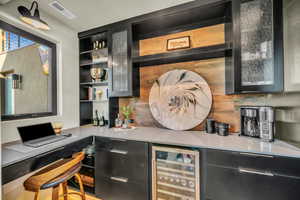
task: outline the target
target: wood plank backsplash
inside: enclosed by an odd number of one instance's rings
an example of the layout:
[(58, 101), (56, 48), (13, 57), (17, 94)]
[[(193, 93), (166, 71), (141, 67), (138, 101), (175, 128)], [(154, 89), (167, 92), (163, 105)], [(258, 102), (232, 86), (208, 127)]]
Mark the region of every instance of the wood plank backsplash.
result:
[(167, 52), (167, 40), (186, 36), (190, 36), (190, 42), (191, 48), (203, 47), (221, 44), (225, 44), (225, 35), (224, 24), (218, 24), (220, 25), (215, 25), (202, 28), (195, 29), (193, 30), (176, 33), (148, 39), (140, 40), (139, 43), (139, 48), (140, 48), (139, 52), (140, 56), (150, 55), (155, 54), (163, 53)]
[[(263, 94), (235, 95), (225, 95), (225, 58), (207, 60), (186, 62), (146, 67), (140, 68), (140, 97), (136, 98), (120, 98), (119, 103), (120, 107), (124, 105), (129, 105), (134, 108), (134, 112), (132, 116), (137, 126), (148, 126), (161, 127), (161, 125), (153, 119), (148, 102), (150, 90), (155, 80), (159, 78), (163, 74), (174, 69), (186, 69), (197, 73), (203, 77), (207, 81), (211, 88), (213, 96), (213, 105), (209, 116), (219, 121), (231, 124), (231, 132), (239, 132), (240, 128), (239, 121), (239, 107), (242, 105), (268, 105), (278, 107), (276, 115), (278, 124), (287, 123), (294, 125), (287, 126), (291, 128), (291, 134), (300, 141), (300, 135), (295, 133), (300, 127), (300, 93)], [(147, 55), (166, 52), (166, 41), (168, 39), (190, 35), (192, 43), (192, 48), (199, 47), (203, 45), (210, 45), (219, 44), (224, 42), (224, 25), (217, 25), (201, 29), (197, 29), (144, 40), (140, 41), (140, 55)], [(193, 130), (203, 130), (203, 123), (197, 127)]]

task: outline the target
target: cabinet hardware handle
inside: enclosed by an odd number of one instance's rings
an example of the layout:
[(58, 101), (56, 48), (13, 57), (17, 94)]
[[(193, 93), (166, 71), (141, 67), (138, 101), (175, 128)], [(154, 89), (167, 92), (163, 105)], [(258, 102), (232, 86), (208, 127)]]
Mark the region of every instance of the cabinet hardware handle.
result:
[(272, 176), (273, 178), (274, 174), (270, 172), (265, 172), (257, 170), (245, 168), (240, 168), (238, 169), (240, 173), (245, 173), (254, 174), (268, 176)]
[(256, 154), (252, 153), (247, 153), (241, 152), (238, 154), (242, 155), (256, 157), (272, 158), (275, 158), (273, 156), (269, 155)]
[(60, 147), (55, 149), (44, 153), (36, 156), (36, 158), (40, 158), (44, 156), (48, 155), (57, 151), (63, 150), (64, 148), (65, 147)]
[(115, 141), (126, 142), (126, 140), (125, 139), (111, 138), (110, 139), (110, 140)]
[(116, 177), (110, 177), (110, 179), (116, 181), (126, 183), (128, 182), (128, 178)]
[(111, 149), (110, 152), (113, 153), (125, 155), (129, 154), (128, 153), (128, 151), (119, 150), (115, 149)]

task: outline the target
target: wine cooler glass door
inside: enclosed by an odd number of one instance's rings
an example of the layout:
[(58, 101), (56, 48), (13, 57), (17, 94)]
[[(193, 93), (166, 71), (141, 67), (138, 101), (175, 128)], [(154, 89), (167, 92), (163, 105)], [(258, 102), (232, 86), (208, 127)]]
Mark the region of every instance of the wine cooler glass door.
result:
[(154, 146), (152, 149), (152, 200), (200, 200), (200, 181), (199, 156), (199, 152), (190, 150), (163, 147)]

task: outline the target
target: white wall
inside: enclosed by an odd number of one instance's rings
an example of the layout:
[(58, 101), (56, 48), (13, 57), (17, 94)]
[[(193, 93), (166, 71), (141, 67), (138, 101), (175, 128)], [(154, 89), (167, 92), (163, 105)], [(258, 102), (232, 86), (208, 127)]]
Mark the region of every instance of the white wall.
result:
[(40, 118), (9, 121), (1, 122), (1, 135), (2, 143), (4, 143), (20, 139), (16, 127), (46, 122), (62, 121), (64, 124), (64, 128), (68, 128), (75, 127), (79, 125), (79, 82), (78, 58), (79, 56), (77, 32), (51, 17), (44, 14), (41, 10), (41, 15), (43, 20), (47, 21), (51, 28), (51, 30), (46, 32), (34, 29), (29, 26), (22, 23), (18, 20), (19, 15), (16, 8), (20, 5), (25, 5), (29, 7), (30, 3), (24, 0), (15, 0), (7, 4), (0, 6), (0, 20), (4, 21), (41, 37), (56, 43), (57, 44), (58, 64), (58, 116)]

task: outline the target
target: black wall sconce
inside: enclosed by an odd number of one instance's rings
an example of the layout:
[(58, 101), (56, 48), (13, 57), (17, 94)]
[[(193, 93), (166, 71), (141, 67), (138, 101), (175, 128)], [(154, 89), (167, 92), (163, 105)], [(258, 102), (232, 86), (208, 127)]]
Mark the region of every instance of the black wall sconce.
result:
[[(38, 5), (37, 1), (33, 1), (31, 5), (30, 9), (29, 9), (24, 6), (20, 6), (19, 5), (18, 10), (21, 15), (20, 19), (27, 24), (28, 24), (38, 29), (45, 30), (50, 30), (50, 28), (48, 24), (40, 18), (39, 9), (38, 10)], [(35, 7), (33, 15), (32, 16), (31, 12), (33, 9), (35, 5)]]

